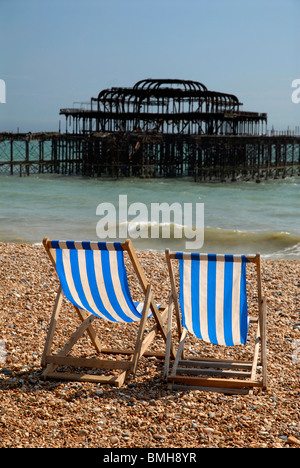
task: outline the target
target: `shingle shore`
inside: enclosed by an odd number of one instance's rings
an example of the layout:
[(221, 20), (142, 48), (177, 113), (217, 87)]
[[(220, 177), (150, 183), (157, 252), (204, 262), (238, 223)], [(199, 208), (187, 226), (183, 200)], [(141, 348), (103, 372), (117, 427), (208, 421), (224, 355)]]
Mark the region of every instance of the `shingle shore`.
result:
[[(123, 387), (117, 388), (95, 384), (41, 379), (40, 360), (58, 285), (54, 270), (43, 248), (39, 246), (0, 243), (0, 447), (63, 447), (134, 448), (269, 447), (300, 447), (299, 395), (300, 341), (300, 261), (262, 261), (263, 288), (268, 300), (268, 373), (269, 387), (266, 392), (249, 395), (234, 396), (196, 391), (188, 392), (169, 391), (161, 377), (163, 361), (152, 358), (141, 358), (136, 376), (131, 376)], [(163, 253), (137, 252), (147, 277), (152, 283), (157, 301), (167, 302), (170, 285)], [(115, 325), (99, 320), (97, 326), (105, 343), (127, 347), (135, 336), (134, 326)], [(58, 336), (57, 346), (73, 331), (76, 318), (70, 306), (65, 304), (61, 322), (66, 337)], [(255, 279), (250, 277), (249, 306), (255, 303)], [(159, 338), (154, 346), (164, 351), (164, 342)], [(77, 350), (86, 352), (88, 339)], [(139, 296), (139, 291), (133, 288), (133, 295)], [(207, 346), (201, 345), (204, 352), (209, 352)], [(130, 286), (132, 286), (132, 277), (130, 272)]]

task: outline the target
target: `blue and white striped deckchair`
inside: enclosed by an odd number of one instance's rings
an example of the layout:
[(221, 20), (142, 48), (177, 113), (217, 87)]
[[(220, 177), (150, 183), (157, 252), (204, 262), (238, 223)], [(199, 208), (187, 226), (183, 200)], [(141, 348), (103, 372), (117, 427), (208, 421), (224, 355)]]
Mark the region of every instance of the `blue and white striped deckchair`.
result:
[(244, 256), (237, 257), (230, 255), (225, 255), (221, 258), (211, 254), (207, 255), (195, 253), (190, 253), (190, 260), (181, 253), (177, 253), (174, 258), (179, 260), (180, 282), (180, 295), (179, 299), (182, 315), (182, 324), (188, 331), (204, 341), (215, 344), (229, 346), (245, 344), (247, 340), (248, 324), (246, 280), (246, 264), (249, 260)]
[(133, 302), (130, 294), (124, 260), (124, 251), (121, 243), (113, 243), (109, 244), (101, 242), (96, 243), (86, 242), (65, 242), (53, 241), (50, 250), (56, 266), (56, 270), (64, 293), (67, 299), (77, 307), (85, 310), (101, 318), (114, 322), (132, 322), (141, 320), (143, 308), (143, 303)]
[[(44, 377), (76, 379), (77, 374), (65, 374), (61, 372), (54, 372), (58, 364), (87, 367), (116, 366), (112, 360), (106, 361), (96, 359), (82, 361), (67, 357), (71, 349), (86, 329), (97, 352), (117, 354), (116, 350), (103, 349), (90, 322), (96, 317), (112, 322), (124, 323), (141, 322), (134, 351), (119, 350), (118, 354), (131, 354), (133, 358), (129, 361), (117, 361), (117, 365), (123, 370), (119, 379), (114, 378), (107, 378), (103, 376), (85, 375), (85, 380), (121, 385), (129, 372), (135, 372), (138, 360), (149, 346), (158, 330), (166, 337), (164, 330), (162, 317), (152, 298), (151, 288), (147, 282), (130, 240), (123, 243), (56, 241), (44, 239), (43, 243), (58, 275), (60, 287), (50, 326), (42, 360), (43, 365), (49, 364), (44, 372)], [(56, 325), (61, 304), (62, 294), (74, 305), (82, 323), (69, 342), (59, 355), (54, 357), (49, 354), (53, 339), (54, 329)], [(134, 302), (130, 293), (124, 259), (124, 254), (127, 250), (145, 297), (144, 302)], [(147, 341), (142, 340), (146, 322), (151, 315), (155, 318), (156, 324), (155, 330)]]
[[(258, 354), (258, 344), (262, 343), (262, 363), (265, 371), (265, 301), (262, 297), (261, 290), (260, 256), (245, 256), (190, 253), (170, 253), (167, 249), (166, 254), (172, 289), (172, 298), (174, 302), (180, 339), (179, 352), (172, 371), (168, 378), (172, 382), (178, 381), (195, 385), (210, 387), (228, 387), (224, 380), (224, 376), (236, 377), (229, 380), (229, 385), (233, 387), (242, 388), (254, 386), (266, 387), (266, 376), (263, 370), (263, 380), (259, 382), (255, 379)], [(257, 269), (258, 301), (259, 317), (257, 321), (259, 328), (253, 362), (243, 363), (230, 361), (228, 365), (225, 361), (193, 359), (193, 368), (185, 369), (186, 363), (180, 356), (183, 352), (184, 342), (188, 332), (207, 343), (224, 346), (246, 345), (247, 341), (249, 322), (247, 300), (246, 275), (246, 267), (250, 262), (255, 264)], [(177, 293), (173, 269), (171, 260), (179, 260), (179, 301)], [(168, 374), (169, 362), (167, 357), (164, 374)], [(201, 377), (206, 376), (216, 375), (222, 378)], [(179, 375), (193, 372), (193, 376)], [(168, 321), (172, 320), (171, 308)], [(168, 329), (171, 337), (169, 322)], [(235, 366), (239, 370), (232, 370)]]

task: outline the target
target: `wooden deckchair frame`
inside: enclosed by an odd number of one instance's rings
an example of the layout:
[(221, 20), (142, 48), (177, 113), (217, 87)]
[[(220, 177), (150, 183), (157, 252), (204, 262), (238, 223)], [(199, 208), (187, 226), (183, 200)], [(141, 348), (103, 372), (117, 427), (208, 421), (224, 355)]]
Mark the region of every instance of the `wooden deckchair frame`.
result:
[[(245, 394), (253, 392), (253, 388), (267, 389), (266, 331), (266, 299), (262, 293), (262, 286), (260, 254), (246, 256), (247, 260), (256, 265), (258, 306), (258, 319), (250, 319), (250, 323), (255, 323), (257, 328), (252, 361), (248, 361), (204, 358), (192, 356), (184, 357), (184, 346), (188, 331), (182, 327), (180, 309), (174, 272), (172, 262), (175, 258), (175, 252), (166, 249), (166, 257), (171, 285), (171, 290), (168, 309), (167, 340), (164, 370), (164, 377), (168, 384), (168, 389), (187, 390), (194, 389), (206, 391), (212, 391), (230, 394)], [(172, 345), (172, 324), (173, 308), (176, 316), (178, 339), (178, 348), (173, 365), (170, 369), (170, 352)], [(257, 374), (258, 366), (261, 366), (261, 375), (259, 380)], [(258, 360), (260, 354), (260, 363)]]
[[(51, 349), (64, 298), (64, 294), (61, 285), (58, 290), (41, 361), (42, 367), (46, 367), (43, 372), (44, 379), (49, 378), (93, 382), (113, 385), (118, 387), (122, 386), (126, 379), (130, 373), (136, 374), (138, 362), (141, 356), (155, 356), (159, 358), (164, 358), (164, 353), (146, 352), (159, 331), (166, 343), (167, 337), (164, 323), (167, 319), (167, 308), (163, 306), (158, 310), (153, 298), (152, 287), (148, 283), (133, 246), (131, 240), (127, 240), (121, 244), (123, 251), (128, 253), (139, 283), (145, 296), (144, 306), (138, 330), (137, 337), (134, 349), (116, 349), (104, 348), (92, 324), (97, 317), (94, 315), (73, 305), (81, 322), (77, 329), (73, 334), (70, 339), (57, 354), (51, 354)], [(68, 356), (73, 347), (85, 332), (87, 333), (97, 353), (101, 353), (107, 355), (124, 355), (131, 356), (129, 360), (109, 360), (94, 358), (93, 359), (72, 357)], [(119, 374), (115, 376), (98, 375), (94, 374), (69, 372), (61, 372), (57, 371), (57, 367), (63, 365), (75, 368), (94, 368), (104, 370), (115, 369), (119, 369)], [(150, 307), (156, 323), (144, 337), (145, 327), (147, 322), (149, 307)], [(43, 244), (55, 269), (57, 267), (51, 253), (51, 240), (45, 237)]]

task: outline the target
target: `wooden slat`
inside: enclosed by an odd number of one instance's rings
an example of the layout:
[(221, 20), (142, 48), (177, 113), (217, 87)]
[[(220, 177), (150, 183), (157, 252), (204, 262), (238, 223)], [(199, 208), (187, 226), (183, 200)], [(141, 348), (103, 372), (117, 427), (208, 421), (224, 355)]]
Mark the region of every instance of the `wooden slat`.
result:
[(80, 381), (95, 383), (109, 384), (118, 387), (120, 387), (124, 381), (127, 372), (123, 372), (120, 376), (99, 376), (91, 374), (78, 374), (74, 373), (54, 372), (49, 372), (47, 376), (49, 378), (57, 379), (61, 380)]
[[(258, 260), (257, 255), (253, 255), (245, 255), (248, 261), (252, 263), (258, 263)], [(174, 260), (177, 253), (178, 252), (169, 251), (169, 255), (168, 253), (170, 259)], [(190, 253), (182, 252), (182, 258), (185, 259), (189, 260), (190, 258)], [(224, 256), (222, 255), (218, 255), (217, 253), (217, 260), (220, 261), (225, 261)], [(204, 256), (208, 254), (203, 253), (200, 254)], [(235, 257), (239, 257), (238, 255)], [(200, 260), (201, 262), (201, 259)]]
[(72, 367), (73, 366), (80, 367), (84, 368), (85, 367), (101, 369), (130, 369), (132, 366), (131, 360), (127, 362), (125, 361), (108, 360), (96, 359), (81, 358), (71, 357), (65, 357), (56, 355), (52, 355), (47, 357), (47, 363), (54, 363), (58, 365), (63, 365)]
[[(102, 351), (103, 354), (122, 355), (130, 355), (134, 354), (134, 350), (132, 349), (128, 349), (108, 348), (103, 348)], [(142, 354), (146, 357), (156, 357), (159, 359), (163, 359), (165, 358), (165, 354), (166, 353), (162, 352), (147, 351)]]
[(232, 370), (216, 369), (210, 368), (202, 369), (196, 368), (178, 367), (177, 370), (177, 375), (181, 374), (202, 375), (210, 375), (226, 377), (232, 377), (247, 378), (251, 377), (251, 372), (240, 371), (236, 370)]
[(195, 367), (209, 368), (211, 367), (223, 369), (248, 369), (251, 371), (252, 366), (252, 362), (235, 361), (231, 361), (205, 360), (179, 360), (178, 366), (182, 366), (191, 367), (197, 366)]
[[(52, 246), (52, 242), (49, 238), (45, 238), (43, 242), (45, 249), (48, 250), (53, 248)], [(76, 250), (85, 250), (85, 247), (82, 246), (82, 242), (80, 241), (76, 242), (75, 243)], [(91, 250), (98, 250), (98, 242), (96, 241), (92, 242), (91, 240), (90, 245)], [(122, 246), (123, 250), (128, 250), (126, 241), (125, 243), (124, 241), (122, 244), (121, 242), (121, 248)], [(66, 248), (65, 243), (65, 241), (60, 241), (60, 243), (62, 246), (62, 248)]]
[(220, 378), (204, 378), (192, 376), (185, 376), (171, 375), (168, 377), (168, 381), (184, 383), (191, 385), (195, 385), (203, 387), (222, 387), (226, 388), (235, 387), (239, 388), (250, 387), (261, 387), (262, 385), (260, 382), (251, 380), (244, 380), (233, 379), (227, 380)]
[(189, 386), (177, 384), (174, 383), (170, 385), (170, 390), (186, 391), (197, 390), (207, 392), (213, 392), (229, 394), (247, 394), (249, 393), (249, 389), (230, 388), (220, 387), (209, 387), (195, 386), (189, 385)]

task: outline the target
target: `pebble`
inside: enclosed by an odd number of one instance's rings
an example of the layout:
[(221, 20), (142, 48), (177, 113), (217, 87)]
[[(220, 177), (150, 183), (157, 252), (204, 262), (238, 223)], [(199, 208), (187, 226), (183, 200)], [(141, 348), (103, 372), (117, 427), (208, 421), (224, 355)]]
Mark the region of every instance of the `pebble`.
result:
[(114, 436), (111, 436), (109, 440), (112, 445), (115, 445), (119, 443), (119, 441), (118, 437)]
[(297, 437), (292, 436), (288, 436), (287, 441), (287, 443), (292, 444), (296, 444), (294, 445), (300, 446), (300, 439), (295, 438)]

